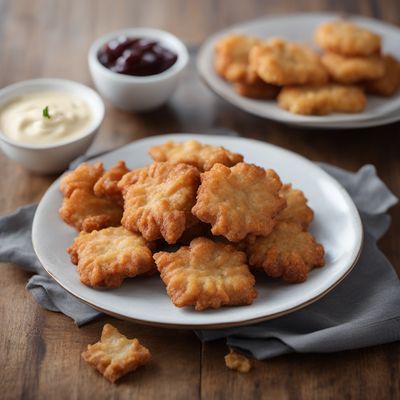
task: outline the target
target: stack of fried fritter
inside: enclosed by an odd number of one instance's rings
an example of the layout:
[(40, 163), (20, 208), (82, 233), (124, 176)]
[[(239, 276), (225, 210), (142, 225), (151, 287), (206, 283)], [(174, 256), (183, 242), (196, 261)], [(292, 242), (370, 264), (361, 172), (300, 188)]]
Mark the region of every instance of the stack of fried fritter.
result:
[(260, 99), (276, 99), (281, 107), (296, 114), (313, 115), (322, 115), (335, 112), (356, 113), (365, 110), (367, 101), (364, 91), (381, 96), (392, 96), (400, 86), (400, 63), (390, 54), (381, 55), (381, 39), (379, 35), (346, 21), (339, 20), (325, 23), (319, 26), (314, 39), (325, 52), (322, 56), (307, 46), (278, 38), (264, 40), (240, 34), (231, 34), (219, 40), (215, 47), (215, 67), (218, 74), (228, 81), (233, 83), (235, 91), (240, 95)]
[(192, 140), (181, 143), (169, 142), (151, 148), (149, 152), (154, 161), (151, 165), (129, 171), (122, 160), (106, 172), (101, 163), (80, 165), (76, 170), (67, 174), (61, 181), (61, 190), (65, 197), (59, 214), (65, 221), (81, 232), (68, 250), (84, 284), (94, 287), (104, 286), (111, 288), (120, 286), (125, 278), (150, 275), (158, 271), (174, 304), (179, 307), (193, 305), (198, 310), (223, 306), (251, 304), (256, 296), (254, 270), (264, 271), (268, 276), (295, 283), (304, 281), (312, 268), (324, 266), (324, 249), (307, 230), (314, 216), (302, 192), (288, 184), (283, 185), (275, 171), (244, 162), (242, 155)]

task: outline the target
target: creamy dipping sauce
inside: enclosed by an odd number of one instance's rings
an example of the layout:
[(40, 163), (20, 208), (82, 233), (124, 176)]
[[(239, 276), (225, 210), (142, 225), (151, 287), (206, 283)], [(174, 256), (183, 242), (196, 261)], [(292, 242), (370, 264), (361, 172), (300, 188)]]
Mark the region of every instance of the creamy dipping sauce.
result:
[(4, 135), (15, 141), (27, 144), (51, 144), (79, 137), (89, 127), (93, 120), (93, 116), (88, 104), (84, 100), (77, 96), (72, 94), (60, 91), (41, 91), (19, 96), (12, 99), (0, 108), (0, 129)]

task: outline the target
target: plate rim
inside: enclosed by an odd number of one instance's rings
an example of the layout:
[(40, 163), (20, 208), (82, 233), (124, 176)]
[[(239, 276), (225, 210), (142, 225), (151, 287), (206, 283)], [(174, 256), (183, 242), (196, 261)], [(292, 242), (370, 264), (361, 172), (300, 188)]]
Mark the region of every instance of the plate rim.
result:
[[(43, 199), (54, 186), (58, 185), (62, 175), (59, 176), (48, 188), (42, 197), (35, 212), (32, 225), (32, 243), (34, 251), (39, 261), (48, 275), (69, 293), (84, 303), (99, 311), (117, 318), (145, 325), (177, 329), (214, 329), (234, 327), (252, 324), (277, 318), (291, 313), (301, 309), (319, 300), (327, 294), (346, 278), (356, 265), (362, 251), (364, 240), (364, 232), (361, 218), (358, 210), (351, 197), (342, 185), (332, 176), (325, 171), (318, 165), (300, 154), (273, 144), (250, 138), (238, 137), (229, 137), (222, 135), (213, 135), (190, 133), (172, 133), (145, 137), (134, 141), (110, 151), (105, 154), (101, 154), (99, 158), (112, 153), (139, 142), (145, 142), (149, 140), (167, 140), (178, 135), (183, 137), (185, 141), (191, 137), (200, 139), (203, 137), (212, 138), (231, 139), (248, 142), (248, 141), (273, 147), (297, 157), (317, 168), (327, 179), (331, 180), (348, 200), (348, 202), (353, 208), (352, 218), (356, 227), (358, 241), (353, 260), (343, 275), (322, 292), (298, 305), (292, 307), (269, 315), (256, 317), (238, 321), (217, 323), (184, 324), (153, 321), (130, 317), (119, 313), (102, 308), (73, 290), (69, 288), (55, 276), (40, 258), (40, 253), (37, 249), (37, 235), (35, 234), (38, 224), (38, 212), (41, 206)], [(97, 161), (96, 156), (89, 161)]]

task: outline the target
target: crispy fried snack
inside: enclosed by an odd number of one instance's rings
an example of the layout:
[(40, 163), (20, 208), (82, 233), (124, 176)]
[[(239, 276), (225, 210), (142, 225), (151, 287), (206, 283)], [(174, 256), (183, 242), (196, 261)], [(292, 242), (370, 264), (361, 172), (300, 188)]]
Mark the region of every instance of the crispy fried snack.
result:
[(250, 360), (246, 357), (240, 354), (235, 352), (232, 350), (229, 351), (231, 352), (224, 357), (226, 366), (230, 369), (235, 370), (242, 373), (246, 373), (250, 371), (252, 367)]
[(380, 78), (375, 80), (367, 81), (365, 87), (367, 92), (380, 96), (391, 96), (399, 89), (400, 85), (400, 62), (390, 54), (387, 54), (382, 57), (385, 67), (385, 71), (384, 75)]
[(228, 81), (236, 82), (241, 81), (247, 82), (249, 78), (249, 52), (254, 45), (260, 43), (260, 39), (255, 38), (239, 34), (231, 34), (224, 37), (217, 42), (215, 46), (215, 68), (218, 74)]
[(267, 275), (276, 278), (280, 277), (285, 281), (293, 283), (297, 283), (305, 281), (312, 268), (324, 266), (324, 249), (322, 245), (318, 244), (310, 233), (303, 231), (302, 227), (296, 223), (280, 222), (276, 226), (272, 233), (268, 237), (253, 236), (248, 239), (247, 253), (249, 258), (249, 264), (257, 268), (263, 269)]
[(125, 174), (129, 172), (129, 170), (126, 166), (124, 161), (118, 161), (114, 167), (104, 173), (96, 182), (93, 188), (95, 195), (99, 197), (104, 197), (108, 198), (112, 200), (118, 204), (123, 205), (123, 199), (122, 195), (121, 190), (118, 186), (118, 183)]
[(253, 46), (249, 54), (250, 69), (255, 72), (262, 80), (270, 84), (277, 85), (316, 84), (325, 84), (328, 80), (328, 74), (321, 62), (318, 54), (306, 46), (296, 43), (291, 43), (279, 38), (275, 38), (263, 43)]
[(288, 111), (296, 114), (311, 115), (323, 115), (336, 112), (351, 113), (356, 113), (361, 112), (365, 109), (367, 101), (365, 94), (358, 86), (347, 86), (336, 84), (330, 84), (321, 86), (284, 87), (278, 96), (278, 103), (280, 107)]
[(269, 84), (261, 80), (254, 83), (248, 83), (238, 82), (234, 84), (234, 88), (235, 92), (241, 96), (258, 99), (267, 100), (276, 98), (280, 88), (277, 86)]
[(124, 176), (118, 185), (122, 190), (124, 197), (124, 211), (122, 223), (128, 230), (141, 233), (149, 241), (164, 238), (168, 244), (174, 244), (189, 225), (193, 224), (193, 217), (190, 211), (195, 202), (197, 189), (199, 184), (199, 171), (193, 166), (181, 163), (177, 164), (166, 162), (156, 162), (148, 167), (132, 171)]
[(198, 191), (197, 201), (192, 210), (193, 214), (202, 221), (212, 224), (212, 235), (222, 235), (232, 242), (237, 242), (245, 238), (247, 234), (252, 233), (258, 235), (268, 235), (272, 230), (276, 222), (276, 216), (286, 205), (286, 201), (278, 195), (282, 185), (277, 174), (272, 170), (266, 170), (252, 164), (240, 163), (230, 168), (220, 164), (215, 164), (211, 170), (201, 174), (201, 184)]
[(115, 288), (120, 286), (125, 278), (132, 277), (150, 272), (155, 267), (150, 246), (140, 234), (132, 233), (121, 226), (119, 227), (112, 227), (89, 233), (82, 232), (76, 237), (72, 246), (67, 249), (72, 261), (77, 267), (81, 282), (88, 286), (95, 287), (104, 286), (110, 288)]
[(90, 365), (97, 369), (109, 381), (114, 382), (129, 372), (136, 370), (139, 367), (146, 364), (151, 360), (151, 352), (139, 342), (138, 339), (128, 339), (117, 330), (116, 328), (109, 324), (105, 324), (102, 331), (101, 340), (93, 345), (88, 345), (87, 350), (82, 353), (82, 358)]
[(307, 200), (303, 192), (297, 189), (292, 188), (292, 184), (285, 184), (280, 191), (280, 195), (286, 200), (287, 207), (278, 214), (277, 219), (280, 221), (296, 223), (303, 227), (304, 230), (307, 230), (309, 226), (313, 219), (314, 214), (311, 208), (307, 204)]
[(175, 306), (182, 307), (193, 304), (198, 312), (208, 308), (219, 308), (225, 305), (247, 305), (252, 303), (257, 294), (254, 287), (255, 280), (246, 263), (246, 257), (245, 253), (237, 251), (234, 247), (228, 244), (217, 243), (203, 237), (195, 238), (190, 244), (190, 247), (182, 247), (174, 253), (162, 252), (153, 255), (162, 279), (166, 285), (167, 292)]
[(183, 163), (192, 165), (196, 167), (202, 172), (211, 169), (214, 164), (220, 163), (230, 167), (242, 161), (243, 161), (243, 156), (239, 154), (231, 152), (222, 147), (218, 147), (206, 144), (202, 144), (195, 140), (187, 140), (189, 141), (181, 142), (167, 141), (160, 145), (152, 147), (149, 151), (150, 156), (157, 162), (163, 162), (167, 161), (173, 163)]
[(385, 66), (381, 56), (355, 57), (347, 57), (328, 52), (322, 56), (322, 62), (325, 66), (333, 80), (340, 83), (349, 84), (360, 82), (366, 80), (377, 79), (383, 77), (385, 70)]
[(381, 40), (380, 36), (365, 29), (346, 21), (338, 20), (321, 24), (316, 31), (315, 36), (316, 41), (323, 49), (347, 56), (367, 56), (379, 53), (381, 45)]

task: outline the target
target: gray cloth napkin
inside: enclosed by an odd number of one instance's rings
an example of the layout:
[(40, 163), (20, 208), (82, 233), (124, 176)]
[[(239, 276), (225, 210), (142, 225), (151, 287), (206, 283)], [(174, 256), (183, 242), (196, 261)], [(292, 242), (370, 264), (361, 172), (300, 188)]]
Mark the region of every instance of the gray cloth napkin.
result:
[[(312, 305), (283, 317), (253, 325), (228, 329), (195, 331), (202, 342), (226, 337), (228, 345), (237, 348), (259, 360), (292, 352), (332, 352), (369, 346), (400, 340), (400, 287), (398, 278), (392, 266), (376, 246), (376, 242), (386, 231), (390, 223), (390, 217), (385, 212), (398, 201), (378, 177), (373, 166), (367, 165), (354, 174), (329, 165), (319, 164), (322, 168), (334, 177), (346, 188), (360, 211), (364, 226), (365, 239), (361, 256), (356, 266), (346, 279), (327, 295)], [(80, 326), (97, 318), (102, 314), (77, 300), (48, 276), (36, 258), (31, 241), (31, 227), (36, 205), (31, 205), (18, 209), (14, 214), (0, 218), (0, 261), (13, 263), (25, 270), (37, 273), (28, 280), (27, 288), (39, 304), (48, 310), (62, 312), (70, 317)]]

